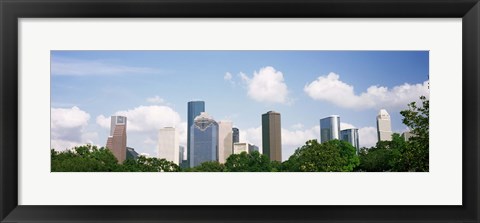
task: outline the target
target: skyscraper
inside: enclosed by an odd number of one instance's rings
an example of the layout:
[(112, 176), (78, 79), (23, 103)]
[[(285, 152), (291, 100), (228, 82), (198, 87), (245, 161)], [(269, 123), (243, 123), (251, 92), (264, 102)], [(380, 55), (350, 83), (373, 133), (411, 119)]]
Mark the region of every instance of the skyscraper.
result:
[(386, 110), (385, 109), (381, 109), (378, 114), (377, 117), (377, 127), (378, 141), (391, 141), (392, 137), (391, 124), (390, 116)]
[(345, 129), (340, 131), (340, 136), (341, 140), (348, 142), (354, 147), (356, 148), (356, 153), (358, 154), (360, 148), (359, 145), (359, 140), (358, 129), (356, 128), (352, 128), (350, 129)]
[(218, 125), (213, 118), (203, 111), (201, 114), (194, 119), (194, 124), (190, 127), (191, 132), (190, 143), (191, 149), (189, 155), (190, 167), (194, 167), (199, 165), (204, 162), (209, 161), (218, 161)]
[(279, 112), (270, 111), (262, 115), (262, 144), (263, 154), (267, 155), (272, 161), (282, 161), (282, 157), (281, 134), (281, 117)]
[(188, 101), (187, 121), (187, 163), (190, 164), (191, 148), (190, 141), (191, 143), (191, 127), (193, 126), (195, 117), (199, 116), (201, 112), (205, 112), (205, 102), (203, 101), (190, 101), (189, 103)]
[(179, 165), (181, 165), (184, 159), (185, 153), (185, 147), (183, 146), (179, 146)]
[(239, 129), (235, 127), (233, 129), (232, 127), (233, 135), (233, 143), (238, 143), (239, 141)]
[(336, 139), (340, 139), (340, 117), (337, 115), (331, 115), (331, 116), (321, 119), (320, 120), (320, 139), (321, 143), (331, 140)]
[(139, 155), (134, 149), (135, 148), (127, 147), (126, 148), (126, 159), (137, 159)]
[(106, 147), (111, 151), (118, 161), (119, 163), (123, 163), (123, 162), (126, 158), (126, 154), (127, 152), (126, 147), (126, 143), (127, 135), (126, 137), (127, 118), (124, 116), (111, 116), (111, 125), (110, 134), (107, 140)]
[(168, 161), (174, 162), (175, 164), (179, 165), (179, 138), (178, 133), (175, 128), (171, 127), (166, 127), (159, 130), (158, 139), (158, 158), (161, 159), (165, 159)]
[(231, 121), (220, 121), (218, 122), (219, 132), (219, 143), (218, 141), (219, 149), (219, 153), (218, 155), (220, 164), (221, 163), (225, 163), (226, 159), (232, 154), (233, 150), (233, 144), (232, 125), (233, 125)]

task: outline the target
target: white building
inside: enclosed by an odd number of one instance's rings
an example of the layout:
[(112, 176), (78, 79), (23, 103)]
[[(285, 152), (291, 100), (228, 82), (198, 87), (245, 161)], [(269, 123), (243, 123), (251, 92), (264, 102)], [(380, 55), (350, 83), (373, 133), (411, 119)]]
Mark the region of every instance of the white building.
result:
[(175, 128), (171, 127), (166, 127), (159, 130), (158, 139), (158, 158), (161, 159), (165, 159), (169, 161), (173, 162), (178, 165), (179, 163), (179, 137), (177, 132)]
[(391, 121), (390, 116), (386, 110), (385, 109), (381, 109), (378, 114), (377, 117), (377, 127), (378, 141), (390, 141), (392, 140)]
[(249, 153), (249, 144), (247, 143), (234, 143), (233, 146), (233, 153), (235, 154), (239, 154), (243, 152)]
[(243, 143), (233, 143), (233, 153), (235, 154), (239, 154), (243, 152), (250, 153), (252, 153), (254, 151), (259, 151), (259, 147), (248, 143), (241, 142)]
[(221, 163), (225, 163), (227, 158), (233, 153), (233, 130), (232, 132), (233, 123), (230, 121), (219, 121), (218, 124), (219, 128), (218, 145), (218, 153), (219, 162)]

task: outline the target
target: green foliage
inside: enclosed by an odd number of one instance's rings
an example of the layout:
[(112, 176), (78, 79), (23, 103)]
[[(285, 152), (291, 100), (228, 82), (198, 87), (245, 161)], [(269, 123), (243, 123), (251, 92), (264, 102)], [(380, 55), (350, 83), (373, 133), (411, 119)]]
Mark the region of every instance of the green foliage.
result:
[(408, 105), (409, 109), (400, 112), (403, 117), (404, 115), (403, 123), (409, 127), (414, 136), (409, 139), (406, 147), (402, 150), (395, 169), (397, 171), (409, 171), (422, 172), (429, 171), (429, 101), (423, 96), (420, 97), (422, 103), (422, 107), (418, 107), (414, 101)]
[(128, 159), (124, 161), (123, 165), (118, 164), (117, 160), (111, 152), (111, 151), (103, 147), (99, 148), (91, 145), (86, 145), (75, 147), (73, 149), (60, 152), (53, 149), (51, 149), (51, 171), (54, 172), (170, 172), (179, 171), (179, 166), (164, 159), (149, 158), (141, 156), (137, 159)]
[(229, 172), (270, 172), (272, 168), (269, 158), (265, 155), (260, 154), (258, 151), (254, 151), (248, 155), (245, 151), (239, 154), (233, 154), (228, 157), (225, 166), (225, 170)]
[(192, 168), (188, 169), (185, 171), (198, 172), (224, 172), (225, 170), (225, 166), (217, 161), (209, 161), (201, 163), (199, 166)]
[(108, 172), (117, 171), (118, 165), (117, 160), (111, 152), (107, 149), (103, 147), (99, 148), (95, 146), (89, 145), (76, 147), (71, 150), (64, 151), (62, 152), (58, 152), (53, 149), (51, 151), (51, 171), (54, 172)]
[(362, 149), (359, 155), (361, 163), (356, 169), (358, 171), (386, 171), (405, 172), (409, 171), (420, 172), (424, 172), (429, 170), (429, 100), (422, 96), (421, 95), (422, 107), (417, 107), (417, 103), (413, 102), (408, 105), (408, 109), (400, 112), (403, 117), (402, 122), (409, 127), (414, 136), (405, 141), (399, 134), (392, 134), (392, 141), (382, 141), (377, 143), (376, 146), (369, 149)]
[(332, 140), (321, 144), (316, 140), (308, 140), (305, 145), (295, 151), (295, 153), (283, 164), (286, 171), (299, 172), (344, 172), (353, 171), (354, 168), (359, 165), (359, 159), (356, 154), (356, 150), (352, 145), (347, 142), (338, 140)]
[(381, 172), (386, 171), (393, 171), (400, 154), (400, 151), (406, 147), (406, 141), (397, 133), (392, 134), (392, 135), (392, 141), (383, 141), (377, 142), (376, 146), (369, 149), (364, 148), (360, 151), (359, 155), (360, 161), (360, 165), (355, 169), (358, 171)]
[(137, 159), (127, 159), (122, 163), (124, 164), (119, 166), (119, 171), (124, 172), (177, 172), (180, 170), (179, 166), (172, 162), (168, 161), (165, 159), (160, 159), (152, 157), (139, 156)]

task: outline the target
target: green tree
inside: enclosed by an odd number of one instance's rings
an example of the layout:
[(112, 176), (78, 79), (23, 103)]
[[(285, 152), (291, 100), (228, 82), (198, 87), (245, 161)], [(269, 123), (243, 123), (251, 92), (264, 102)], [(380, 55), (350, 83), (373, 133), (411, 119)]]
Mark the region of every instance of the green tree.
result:
[(80, 146), (72, 148), (74, 149), (59, 152), (51, 148), (51, 171), (54, 172), (108, 172), (117, 171), (119, 166), (117, 160), (111, 152), (107, 149), (103, 147), (99, 148), (95, 147), (97, 146), (88, 145)]
[(224, 172), (225, 170), (225, 166), (217, 161), (209, 161), (201, 163), (199, 166), (197, 166), (188, 170), (186, 171), (199, 172)]
[(425, 96), (421, 96), (421, 107), (417, 106), (416, 102), (413, 102), (408, 105), (408, 109), (400, 112), (404, 118), (402, 120), (404, 124), (410, 128), (414, 136), (408, 139), (407, 146), (401, 151), (401, 155), (398, 159), (395, 168), (398, 171), (408, 171), (423, 172), (429, 170), (429, 100)]
[(394, 170), (397, 161), (401, 151), (406, 148), (406, 143), (403, 137), (402, 137), (397, 133), (393, 133), (391, 141), (383, 141), (377, 142), (376, 146), (369, 149), (364, 148), (359, 152), (360, 164), (356, 169), (358, 171), (381, 172)]
[(245, 152), (238, 154), (233, 154), (228, 157), (225, 164), (225, 170), (229, 172), (271, 172), (271, 166), (269, 158), (265, 155), (260, 154), (258, 151), (254, 151), (249, 154)]
[(160, 159), (153, 157), (140, 156), (136, 159), (126, 159), (121, 166), (118, 171), (125, 172), (177, 172), (180, 170), (179, 166), (172, 162), (168, 161), (165, 159)]
[(296, 150), (292, 156), (286, 161), (283, 163), (285, 171), (300, 172), (344, 172), (353, 171), (354, 168), (359, 165), (359, 159), (356, 154), (356, 150), (352, 145), (347, 142), (338, 140), (332, 140), (321, 144), (316, 140), (308, 140), (305, 145)]

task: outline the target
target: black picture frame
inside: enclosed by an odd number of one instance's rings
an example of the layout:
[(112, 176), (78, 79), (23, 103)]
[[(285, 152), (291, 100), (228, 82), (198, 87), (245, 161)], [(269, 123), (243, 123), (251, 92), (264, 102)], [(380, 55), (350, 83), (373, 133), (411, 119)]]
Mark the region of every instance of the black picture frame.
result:
[[(1, 41), (0, 64), (1, 69), (0, 82), (0, 101), (1, 105), (0, 120), (0, 222), (244, 222), (479, 222), (479, 189), (479, 130), (478, 108), (480, 59), (480, 6), (477, 0), (144, 0), (140, 1), (130, 0), (111, 1), (107, 0), (0, 0), (0, 31)], [(217, 18), (238, 17), (261, 18), (329, 17), (348, 18), (462, 18), (462, 71), (463, 152), (462, 193), (463, 205), (459, 206), (285, 206), (84, 206), (30, 206), (18, 205), (18, 63), (18, 18), (75, 18), (89, 18), (180, 17), (208, 17)]]

